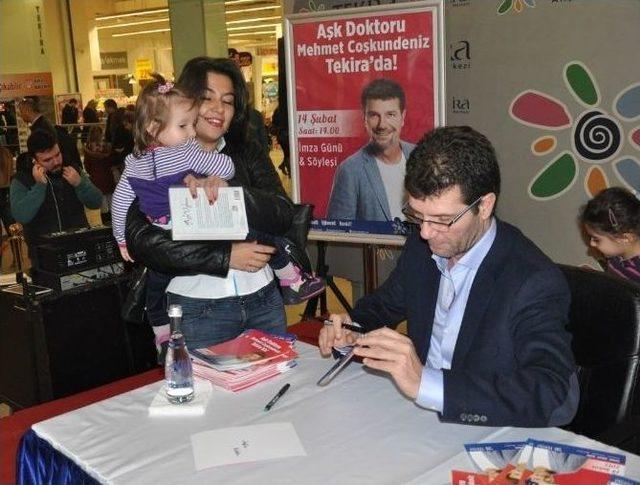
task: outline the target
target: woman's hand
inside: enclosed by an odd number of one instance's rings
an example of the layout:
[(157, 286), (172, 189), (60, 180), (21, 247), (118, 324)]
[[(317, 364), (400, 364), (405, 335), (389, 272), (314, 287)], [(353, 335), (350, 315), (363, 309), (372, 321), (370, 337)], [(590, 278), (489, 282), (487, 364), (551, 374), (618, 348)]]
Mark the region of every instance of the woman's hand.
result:
[(218, 189), (221, 187), (229, 187), (228, 182), (214, 175), (212, 175), (206, 178), (197, 178), (191, 174), (188, 174), (183, 180), (184, 185), (188, 187), (191, 195), (193, 198), (197, 198), (197, 188), (202, 187), (211, 205), (216, 201), (218, 194)]
[(260, 244), (255, 241), (251, 242), (247, 242), (233, 243), (231, 249), (229, 267), (238, 270), (249, 272), (255, 272), (263, 268), (271, 258), (271, 255), (276, 252), (276, 248)]

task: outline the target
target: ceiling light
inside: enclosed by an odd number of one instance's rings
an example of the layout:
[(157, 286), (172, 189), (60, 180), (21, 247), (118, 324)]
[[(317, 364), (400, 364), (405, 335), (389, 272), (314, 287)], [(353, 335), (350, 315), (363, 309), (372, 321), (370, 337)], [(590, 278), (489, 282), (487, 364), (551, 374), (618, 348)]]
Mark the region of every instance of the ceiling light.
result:
[(153, 33), (168, 32), (172, 29), (168, 28), (163, 28), (165, 29), (160, 29), (148, 30), (116, 34), (112, 34), (112, 37), (119, 37), (132, 36), (146, 34)]
[(237, 31), (244, 30), (259, 29), (263, 29), (269, 27), (273, 27), (274, 29), (282, 24), (276, 23), (272, 24), (266, 24), (249, 26), (231, 27), (227, 28), (227, 31)]
[(277, 5), (273, 5), (275, 6), (266, 6), (260, 7), (246, 8), (234, 10), (227, 10), (226, 13), (227, 15), (258, 11), (276, 9), (281, 8), (281, 6)]
[(246, 3), (255, 3), (255, 0), (230, 0), (232, 1), (227, 1), (226, 0), (225, 5), (234, 5)]
[(228, 25), (246, 23), (258, 22), (262, 21), (271, 20), (280, 20), (282, 17), (279, 15), (275, 16), (265, 17), (259, 17), (257, 18), (240, 20), (228, 21), (225, 23)]
[(228, 34), (228, 37), (238, 37), (242, 36), (242, 37), (258, 35), (269, 35), (273, 36), (276, 34), (275, 31), (257, 31), (253, 32), (237, 33)]
[(97, 30), (117, 28), (121, 28), (131, 26), (147, 24), (154, 23), (165, 22), (169, 21), (169, 18), (165, 18), (161, 19), (150, 20), (131, 22), (119, 24), (107, 25), (97, 27)]
[(110, 15), (104, 16), (96, 16), (96, 21), (104, 20), (122, 18), (134, 16), (145, 15), (160, 13), (164, 13), (169, 12), (169, 8), (161, 8), (163, 9), (144, 10), (129, 12), (121, 14)]

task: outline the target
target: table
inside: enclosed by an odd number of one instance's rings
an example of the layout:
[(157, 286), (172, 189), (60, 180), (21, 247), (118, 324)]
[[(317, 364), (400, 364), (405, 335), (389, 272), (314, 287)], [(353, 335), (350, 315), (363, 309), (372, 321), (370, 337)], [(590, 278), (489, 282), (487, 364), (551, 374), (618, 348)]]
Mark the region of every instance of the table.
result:
[[(24, 433), (29, 430), (32, 424), (79, 408), (140, 387), (163, 378), (163, 372), (162, 368), (155, 368), (149, 371), (66, 397), (18, 411), (12, 415), (0, 419), (0, 484), (14, 484), (16, 480), (16, 454), (19, 442)], [(322, 324), (320, 321), (313, 320), (296, 323), (287, 329), (296, 335), (300, 341), (315, 344)]]
[[(435, 413), (417, 408), (413, 402), (402, 397), (388, 377), (363, 369), (360, 364), (352, 363), (327, 387), (319, 388), (314, 384), (332, 362), (320, 357), (316, 347), (299, 343), (299, 365), (288, 373), (239, 394), (215, 391), (205, 416), (186, 418), (148, 418), (146, 408), (163, 383), (157, 382), (34, 425), (35, 433), (80, 466), (91, 476), (104, 483), (145, 484), (182, 483), (232, 483), (236, 484), (275, 483), (315, 484), (322, 483), (417, 483), (440, 484), (449, 483), (451, 468), (471, 469), (463, 448), (464, 443), (483, 441), (510, 441), (537, 438), (612, 451), (616, 450), (581, 436), (558, 429), (491, 428), (439, 423)], [(274, 422), (292, 422), (308, 456), (213, 468), (195, 472), (189, 435), (205, 430)], [(286, 381), (291, 383), (291, 389), (269, 413), (263, 411), (264, 405)], [(627, 454), (627, 477), (640, 477), (640, 457)]]

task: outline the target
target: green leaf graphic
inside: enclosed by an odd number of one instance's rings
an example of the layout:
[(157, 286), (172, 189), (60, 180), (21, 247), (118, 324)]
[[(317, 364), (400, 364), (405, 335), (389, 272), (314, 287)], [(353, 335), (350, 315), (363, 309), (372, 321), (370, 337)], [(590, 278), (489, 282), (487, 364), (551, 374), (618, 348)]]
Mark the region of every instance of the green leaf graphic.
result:
[(499, 7), (497, 11), (498, 14), (503, 14), (510, 10), (510, 9), (512, 5), (512, 0), (504, 0), (502, 4)]
[(598, 93), (595, 85), (588, 72), (582, 65), (575, 63), (567, 65), (565, 75), (568, 82), (575, 95), (586, 105), (593, 106), (598, 103)]
[(544, 169), (532, 184), (530, 190), (531, 195), (537, 198), (547, 198), (555, 196), (569, 187), (573, 181), (577, 174), (576, 165), (573, 156), (569, 153), (564, 153)]

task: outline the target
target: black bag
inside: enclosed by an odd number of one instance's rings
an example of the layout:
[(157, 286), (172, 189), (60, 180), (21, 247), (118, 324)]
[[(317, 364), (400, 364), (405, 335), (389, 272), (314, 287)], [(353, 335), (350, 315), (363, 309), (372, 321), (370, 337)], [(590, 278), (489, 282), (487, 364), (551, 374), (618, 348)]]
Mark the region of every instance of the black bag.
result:
[(129, 291), (121, 310), (121, 317), (124, 321), (128, 322), (141, 324), (146, 322), (144, 317), (145, 311), (146, 282), (148, 269), (143, 266), (139, 266), (132, 271), (131, 283)]

